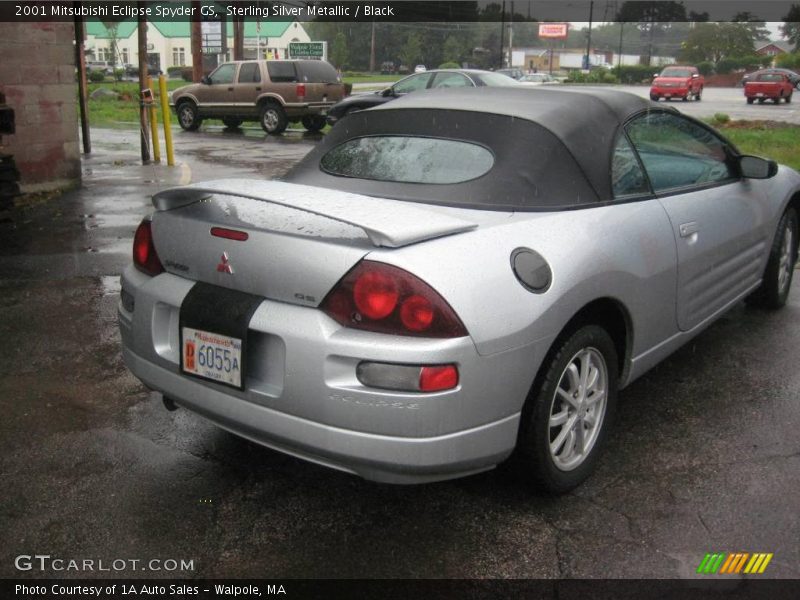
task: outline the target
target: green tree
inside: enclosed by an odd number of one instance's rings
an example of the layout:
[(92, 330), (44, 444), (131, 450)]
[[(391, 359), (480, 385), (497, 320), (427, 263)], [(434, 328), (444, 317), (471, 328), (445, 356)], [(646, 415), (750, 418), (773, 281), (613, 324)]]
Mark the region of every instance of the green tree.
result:
[(348, 58), (348, 51), (347, 38), (343, 31), (339, 31), (336, 35), (333, 42), (330, 55), (333, 65), (340, 69), (344, 68), (347, 64)]
[(784, 23), (780, 28), (782, 35), (794, 44), (794, 48), (795, 52), (800, 51), (800, 4), (793, 4), (786, 15), (783, 18)]
[(109, 46), (110, 56), (108, 61), (113, 69), (117, 65), (118, 42), (118, 35), (119, 21), (104, 21), (102, 22), (106, 29), (109, 39)]
[(731, 20), (734, 22), (744, 23), (750, 31), (753, 41), (768, 41), (770, 38), (770, 33), (764, 21), (758, 21), (753, 14), (748, 11), (736, 13)]
[(679, 55), (682, 60), (690, 62), (710, 61), (716, 63), (724, 59), (751, 55), (753, 51), (753, 34), (745, 23), (698, 23), (689, 33)]
[(461, 63), (462, 51), (461, 45), (455, 37), (451, 35), (445, 41), (442, 51), (442, 58), (444, 62), (450, 62)]
[(423, 56), (422, 47), (422, 40), (420, 34), (412, 31), (408, 36), (407, 40), (400, 53), (401, 62), (407, 66), (412, 67), (420, 61), (421, 61)]
[(684, 22), (688, 20), (685, 7), (681, 2), (669, 1), (629, 1), (623, 3), (617, 15), (617, 21), (636, 22), (644, 45), (643, 59), (645, 65), (650, 65), (651, 59), (661, 38), (672, 29), (677, 22)]

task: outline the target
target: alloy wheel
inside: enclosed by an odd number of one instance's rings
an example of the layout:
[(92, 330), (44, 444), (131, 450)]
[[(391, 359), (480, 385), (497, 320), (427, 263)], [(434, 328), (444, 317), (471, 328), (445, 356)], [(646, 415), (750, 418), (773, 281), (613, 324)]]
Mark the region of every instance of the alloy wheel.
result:
[(608, 371), (605, 360), (600, 352), (594, 348), (583, 348), (573, 356), (561, 376), (552, 401), (549, 418), (549, 448), (551, 457), (558, 470), (570, 471), (580, 466), (590, 454), (602, 428), (608, 391)]
[(790, 223), (788, 221), (784, 231), (783, 240), (779, 262), (778, 285), (780, 294), (784, 293), (786, 288), (790, 281), (793, 267), (792, 261), (793, 239), (793, 231)]

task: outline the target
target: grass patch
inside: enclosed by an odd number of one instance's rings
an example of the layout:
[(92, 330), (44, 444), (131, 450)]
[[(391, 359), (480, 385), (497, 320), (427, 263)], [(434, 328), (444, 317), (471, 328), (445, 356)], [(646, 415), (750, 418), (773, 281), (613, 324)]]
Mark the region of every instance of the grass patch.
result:
[(341, 80), (345, 83), (379, 83), (388, 82), (392, 83), (406, 76), (407, 75), (382, 75), (378, 74), (368, 75), (363, 74), (356, 76), (343, 76)]
[[(138, 82), (110, 82), (90, 83), (88, 87), (89, 101), (88, 99), (89, 119), (91, 125), (111, 127), (127, 126), (139, 123), (139, 87)], [(101, 88), (111, 90), (119, 94), (119, 98), (91, 98), (91, 93)], [(171, 91), (188, 84), (182, 80), (167, 80), (167, 89)], [(154, 81), (156, 102), (159, 109), (159, 119), (161, 119), (160, 108), (160, 98), (157, 86), (157, 81)], [(172, 114), (172, 121), (175, 122), (175, 116)]]
[(800, 126), (783, 122), (771, 121), (730, 121), (725, 123), (713, 123), (716, 128), (736, 145), (742, 153), (766, 157), (800, 171)]

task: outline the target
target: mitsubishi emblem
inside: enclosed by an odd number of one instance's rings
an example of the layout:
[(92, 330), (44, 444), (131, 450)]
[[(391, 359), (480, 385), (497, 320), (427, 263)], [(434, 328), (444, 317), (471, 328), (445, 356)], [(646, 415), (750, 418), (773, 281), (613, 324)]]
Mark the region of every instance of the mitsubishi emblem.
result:
[(232, 274), (234, 273), (233, 267), (229, 262), (229, 257), (227, 252), (223, 252), (220, 262), (216, 267), (217, 272)]

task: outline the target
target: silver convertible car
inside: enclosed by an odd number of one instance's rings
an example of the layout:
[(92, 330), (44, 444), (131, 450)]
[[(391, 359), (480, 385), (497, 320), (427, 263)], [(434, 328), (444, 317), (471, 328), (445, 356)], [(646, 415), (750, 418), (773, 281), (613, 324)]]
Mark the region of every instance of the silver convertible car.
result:
[(744, 155), (707, 125), (633, 95), (605, 90), (480, 88), (425, 91), (347, 117), (280, 181), (219, 180), (166, 190), (154, 196), (155, 213), (143, 221), (135, 235), (132, 264), (123, 274), (119, 318), (125, 363), (147, 386), (162, 393), (168, 407), (182, 406), (247, 439), (307, 460), (378, 481), (411, 484), (456, 477), (492, 468), (507, 459), (542, 490), (559, 494), (581, 483), (592, 471), (611, 425), (618, 392), (742, 300), (773, 310), (786, 303), (797, 255), (800, 174), (765, 159)]

